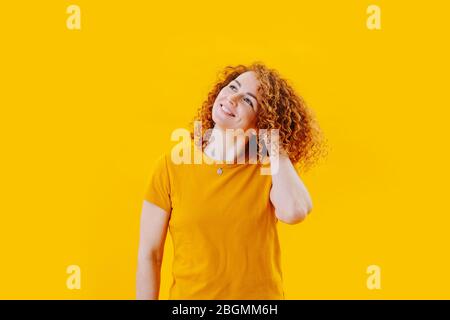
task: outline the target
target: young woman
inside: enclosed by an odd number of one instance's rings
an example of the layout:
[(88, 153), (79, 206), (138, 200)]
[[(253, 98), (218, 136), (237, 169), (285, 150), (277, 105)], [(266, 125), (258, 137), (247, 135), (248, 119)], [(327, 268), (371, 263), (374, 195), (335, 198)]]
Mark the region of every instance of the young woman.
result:
[[(192, 153), (199, 152), (205, 162), (176, 164), (173, 160), (173, 153), (166, 153), (156, 161), (145, 196), (142, 212), (137, 277), (137, 299), (159, 299), (160, 272), (167, 229), (171, 234), (174, 248), (173, 277), (169, 299), (284, 299), (279, 243), (276, 225), (278, 221), (290, 224), (301, 223), (312, 209), (311, 198), (299, 175), (300, 170), (314, 164), (323, 151), (321, 133), (311, 111), (286, 81), (279, 76), (278, 72), (258, 62), (249, 66), (227, 67), (198, 112), (198, 119), (201, 123), (201, 132), (209, 132), (201, 142), (192, 144)], [(278, 129), (277, 144), (279, 153), (275, 154), (269, 144), (268, 164), (272, 174), (261, 174), (262, 161), (252, 162), (248, 146), (253, 136), (245, 135), (244, 143), (238, 143), (234, 136), (224, 133), (232, 129), (258, 132), (262, 129)], [(199, 133), (194, 130), (191, 135), (194, 139)], [(245, 162), (235, 160), (244, 155)], [(265, 142), (274, 141), (267, 138)]]

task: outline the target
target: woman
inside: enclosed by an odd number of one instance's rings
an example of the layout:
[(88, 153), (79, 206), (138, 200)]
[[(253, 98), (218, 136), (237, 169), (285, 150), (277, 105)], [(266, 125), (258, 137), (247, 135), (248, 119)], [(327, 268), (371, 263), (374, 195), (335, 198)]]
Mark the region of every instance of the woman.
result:
[[(198, 117), (201, 121), (201, 132), (207, 133), (202, 141), (192, 145), (192, 153), (199, 151), (205, 162), (175, 164), (172, 153), (166, 153), (156, 162), (145, 196), (142, 212), (137, 277), (137, 299), (159, 299), (160, 271), (166, 234), (169, 227), (174, 246), (173, 279), (169, 299), (284, 299), (279, 243), (276, 224), (279, 220), (290, 225), (303, 221), (312, 208), (311, 198), (299, 175), (299, 170), (304, 169), (315, 162), (323, 150), (320, 130), (310, 110), (287, 82), (275, 71), (260, 63), (247, 66), (227, 67), (198, 112)], [(261, 174), (261, 169), (264, 164), (261, 158), (255, 163), (249, 150), (249, 144), (256, 135), (245, 135), (244, 143), (239, 143), (234, 136), (224, 133), (232, 129), (259, 133), (263, 129), (277, 129), (277, 140), (272, 140), (266, 135), (263, 143), (269, 144), (267, 161), (271, 174)], [(263, 151), (261, 139), (258, 143), (258, 156)], [(194, 129), (190, 136), (195, 139), (200, 134)], [(238, 161), (244, 155), (245, 163)]]

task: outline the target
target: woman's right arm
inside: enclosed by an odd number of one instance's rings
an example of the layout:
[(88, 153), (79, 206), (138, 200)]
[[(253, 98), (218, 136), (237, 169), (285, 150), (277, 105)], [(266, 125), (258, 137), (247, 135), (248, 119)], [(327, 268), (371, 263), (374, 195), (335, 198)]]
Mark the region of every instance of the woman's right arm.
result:
[(159, 296), (160, 282), (160, 273), (169, 218), (169, 213), (150, 202), (144, 199), (141, 216), (140, 227), (140, 235), (138, 255), (138, 262), (136, 280), (136, 298), (139, 300), (157, 300)]

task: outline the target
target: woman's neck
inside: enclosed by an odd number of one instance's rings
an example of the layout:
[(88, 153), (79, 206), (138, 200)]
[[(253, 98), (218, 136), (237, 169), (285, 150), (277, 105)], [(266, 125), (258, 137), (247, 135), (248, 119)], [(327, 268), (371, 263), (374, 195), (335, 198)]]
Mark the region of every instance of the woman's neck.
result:
[(247, 136), (244, 142), (243, 139), (235, 139), (235, 135), (233, 134), (233, 130), (229, 130), (227, 134), (226, 130), (216, 125), (215, 125), (208, 140), (207, 145), (204, 150), (207, 156), (217, 161), (229, 162), (235, 163), (239, 163), (239, 160), (246, 161), (246, 152)]

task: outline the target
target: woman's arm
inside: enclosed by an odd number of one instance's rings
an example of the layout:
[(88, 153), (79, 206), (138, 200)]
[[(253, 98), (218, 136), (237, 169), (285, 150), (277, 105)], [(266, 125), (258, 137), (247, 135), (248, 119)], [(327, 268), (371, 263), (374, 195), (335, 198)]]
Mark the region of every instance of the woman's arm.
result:
[[(272, 187), (270, 193), (270, 199), (275, 209), (275, 213), (278, 219), (289, 224), (295, 224), (304, 220), (309, 212), (312, 210), (312, 202), (308, 191), (299, 176), (287, 154), (280, 152), (276, 170), (272, 170)], [(270, 158), (271, 168), (275, 167), (275, 159), (272, 155)]]
[(159, 296), (160, 282), (160, 274), (168, 223), (170, 215), (165, 211), (157, 206), (145, 200), (144, 200), (141, 217), (140, 230), (140, 238), (138, 254), (138, 262), (136, 280), (136, 298), (139, 300), (157, 300)]

